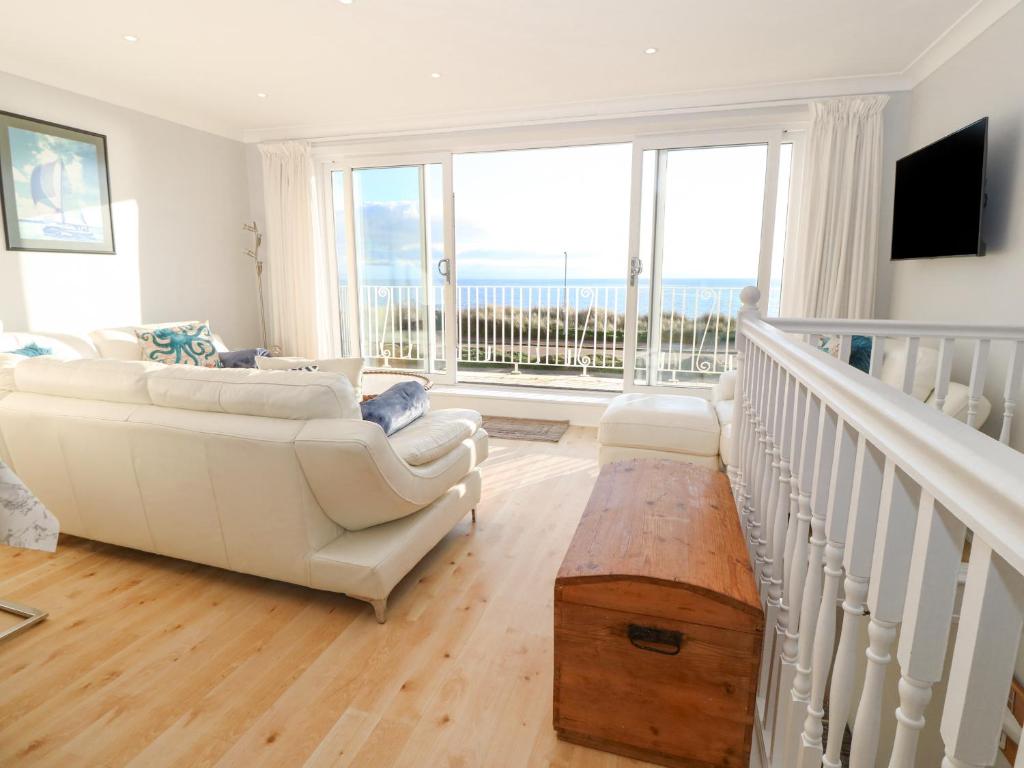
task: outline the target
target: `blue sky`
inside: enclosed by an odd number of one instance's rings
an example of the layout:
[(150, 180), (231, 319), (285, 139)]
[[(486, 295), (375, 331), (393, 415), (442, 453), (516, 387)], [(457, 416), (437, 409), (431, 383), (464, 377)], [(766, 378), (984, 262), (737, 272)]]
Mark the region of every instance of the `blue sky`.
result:
[[(624, 279), (628, 249), (632, 148), (626, 144), (454, 155), (453, 163), (457, 257), (460, 278), (470, 280), (547, 279), (561, 283), (564, 251), (569, 253), (569, 279)], [(664, 232), (664, 277), (668, 279), (753, 278), (756, 274), (760, 241), (763, 186), (768, 148), (762, 145), (672, 151), (668, 156)], [(354, 177), (357, 249), (364, 282), (374, 284), (419, 282), (420, 272), (420, 238), (419, 179), (416, 167), (357, 170)], [(440, 165), (428, 166), (426, 182), (428, 231), (434, 262), (443, 256)], [(653, 166), (644, 176), (651, 182)]]

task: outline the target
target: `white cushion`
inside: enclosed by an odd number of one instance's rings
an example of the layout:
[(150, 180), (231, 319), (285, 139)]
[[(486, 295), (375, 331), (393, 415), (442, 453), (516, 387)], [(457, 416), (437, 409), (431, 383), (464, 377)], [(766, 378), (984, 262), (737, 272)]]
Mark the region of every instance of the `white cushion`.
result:
[(15, 387), (18, 391), (81, 399), (89, 399), (124, 403), (147, 404), (151, 402), (146, 382), (147, 373), (163, 365), (138, 361), (129, 361), (94, 359), (86, 359), (62, 361), (49, 357), (38, 357), (25, 360), (14, 368)]
[[(943, 413), (960, 421), (966, 423), (969, 406), (969, 387), (959, 383), (950, 381), (948, 385), (947, 396), (942, 409)], [(980, 396), (976, 408), (975, 427), (981, 429), (991, 412), (991, 403), (986, 397)], [(935, 402), (935, 392), (931, 393), (926, 403), (930, 405)]]
[(41, 347), (51, 349), (50, 356), (58, 359), (67, 360), (96, 357), (95, 351), (87, 340), (68, 334), (47, 334), (14, 332), (0, 334), (0, 353), (7, 353), (34, 343)]
[(347, 379), (333, 374), (284, 371), (261, 371), (253, 369), (213, 369), (182, 365), (171, 365), (155, 371), (148, 378), (149, 393), (154, 405), (174, 408), (301, 420), (328, 418), (361, 419), (360, 409)]
[(716, 456), (719, 450), (720, 428), (717, 416), (711, 404), (703, 399), (689, 396), (629, 393), (615, 397), (600, 420), (599, 441), (603, 445), (632, 447), (705, 456)]
[[(933, 390), (937, 372), (938, 360), (938, 351), (929, 347), (919, 347), (913, 381), (911, 395), (920, 401), (925, 401)], [(896, 349), (885, 353), (880, 378), (886, 384), (902, 391), (903, 380), (906, 364), (906, 349), (902, 342), (898, 342)]]
[(309, 366), (316, 365), (320, 372), (342, 374), (349, 380), (357, 398), (362, 398), (362, 381), (363, 359), (358, 357), (315, 359), (296, 357), (256, 357), (256, 368), (262, 370), (289, 370), (302, 366)]
[(720, 443), (720, 454), (722, 463), (728, 467), (733, 466), (737, 463), (737, 457), (735, 451), (735, 443), (734, 436), (737, 424), (730, 423), (722, 427)]
[(402, 459), (412, 466), (420, 466), (434, 461), (449, 453), (465, 440), (471, 437), (481, 426), (482, 420), (480, 414), (474, 411), (462, 409), (444, 409), (428, 413), (389, 437), (390, 444)]
[(735, 394), (737, 375), (737, 371), (728, 371), (720, 376), (719, 381), (712, 387), (712, 401), (716, 403), (724, 401), (730, 401), (735, 398)]
[(0, 391), (11, 391), (15, 389), (14, 368), (17, 365), (29, 359), (23, 356), (5, 353), (0, 353)]
[[(207, 321), (180, 321), (153, 324), (103, 329), (91, 332), (90, 338), (102, 358), (121, 360), (142, 360), (142, 348), (135, 331), (139, 329), (152, 330), (162, 328), (178, 326)], [(218, 353), (229, 351), (219, 336), (212, 334), (215, 348)]]
[(718, 400), (714, 405), (715, 410), (721, 427), (725, 427), (733, 422), (734, 408), (735, 400)]

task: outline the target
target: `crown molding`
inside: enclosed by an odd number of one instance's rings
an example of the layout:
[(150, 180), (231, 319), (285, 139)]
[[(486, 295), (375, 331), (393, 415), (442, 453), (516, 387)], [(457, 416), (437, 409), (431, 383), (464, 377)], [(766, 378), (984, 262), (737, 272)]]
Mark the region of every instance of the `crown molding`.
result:
[(659, 117), (729, 109), (748, 109), (796, 103), (818, 98), (908, 90), (912, 86), (902, 73), (810, 80), (746, 87), (684, 92), (641, 97), (633, 97), (497, 111), (468, 112), (449, 115), (330, 125), (298, 125), (261, 129), (245, 129), (242, 140), (249, 143), (287, 139), (301, 139), (315, 141), (357, 141), (401, 136), (508, 128), (646, 117)]
[(909, 80), (912, 88), (921, 82), (952, 58), (1009, 11), (1019, 4), (1021, 0), (977, 0), (979, 1), (953, 23), (949, 28), (904, 69), (902, 74)]

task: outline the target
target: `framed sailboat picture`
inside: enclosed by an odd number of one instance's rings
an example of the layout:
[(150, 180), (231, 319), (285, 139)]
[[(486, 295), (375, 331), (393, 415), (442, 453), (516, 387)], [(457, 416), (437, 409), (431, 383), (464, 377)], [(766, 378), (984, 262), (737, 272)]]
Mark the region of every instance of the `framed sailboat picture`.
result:
[(17, 251), (72, 252), (98, 254), (115, 253), (111, 214), (106, 145), (106, 136), (0, 111), (0, 201), (2, 205), (7, 249)]

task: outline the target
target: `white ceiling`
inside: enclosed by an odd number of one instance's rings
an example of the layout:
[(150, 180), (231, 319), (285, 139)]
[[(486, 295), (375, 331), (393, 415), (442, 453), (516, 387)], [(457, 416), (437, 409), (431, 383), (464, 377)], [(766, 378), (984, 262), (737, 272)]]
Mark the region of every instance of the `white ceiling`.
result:
[[(669, 108), (702, 99), (752, 100), (756, 94), (795, 95), (903, 87), (912, 70), (958, 37), (975, 34), (1019, 0), (696, 0), (354, 0), (349, 6), (332, 0), (35, 0), (4, 3), (0, 28), (0, 69), (189, 125), (233, 137), (339, 134), (490, 122), (532, 115), (567, 116)], [(140, 37), (134, 45), (122, 40), (125, 33)], [(644, 55), (646, 47), (658, 47), (657, 55)]]

